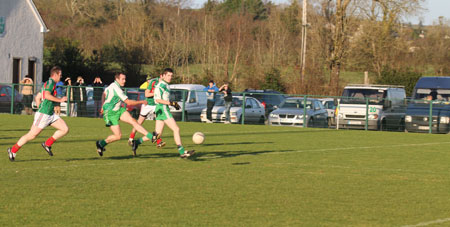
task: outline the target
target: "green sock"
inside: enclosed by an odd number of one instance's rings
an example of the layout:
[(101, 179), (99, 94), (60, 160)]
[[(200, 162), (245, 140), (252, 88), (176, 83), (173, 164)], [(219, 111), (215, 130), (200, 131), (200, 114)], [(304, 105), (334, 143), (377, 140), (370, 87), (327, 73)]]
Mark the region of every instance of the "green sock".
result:
[(148, 133), (146, 136), (148, 139), (152, 140), (153, 134), (152, 133)]
[(181, 155), (185, 153), (185, 150), (183, 146), (179, 145), (178, 147), (178, 151), (180, 154)]
[(108, 143), (104, 140), (102, 140), (99, 142), (102, 147), (105, 147), (107, 144)]
[(143, 143), (143, 138), (139, 138), (141, 139), (136, 140), (136, 143), (139, 145)]

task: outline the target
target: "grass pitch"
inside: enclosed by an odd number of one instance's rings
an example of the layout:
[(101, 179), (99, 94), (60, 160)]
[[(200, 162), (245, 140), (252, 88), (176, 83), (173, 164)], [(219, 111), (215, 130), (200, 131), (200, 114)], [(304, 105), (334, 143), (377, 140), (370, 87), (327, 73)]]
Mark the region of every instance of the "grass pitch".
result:
[[(185, 160), (179, 159), (170, 129), (166, 128), (162, 138), (168, 143), (162, 150), (147, 142), (138, 148), (138, 157), (132, 157), (132, 152), (125, 142), (131, 128), (127, 124), (122, 124), (123, 139), (106, 147), (106, 152), (102, 158), (96, 154), (95, 141), (106, 137), (110, 132), (101, 119), (64, 118), (71, 130), (68, 135), (53, 145), (54, 157), (49, 157), (39, 144), (55, 131), (49, 128), (19, 151), (14, 164), (8, 160), (6, 150), (27, 132), (33, 120), (31, 116), (0, 115), (0, 145), (2, 152), (0, 158), (0, 226), (24, 225), (47, 226), (220, 226), (389, 226), (420, 225), (450, 225), (450, 135), (437, 135), (391, 132), (356, 131), (244, 125), (203, 124), (199, 123), (179, 123), (185, 148), (197, 150), (196, 160)], [(193, 145), (191, 135), (197, 131), (203, 132), (207, 138), (203, 145)], [(154, 122), (146, 120), (144, 127), (151, 131), (154, 127)]]

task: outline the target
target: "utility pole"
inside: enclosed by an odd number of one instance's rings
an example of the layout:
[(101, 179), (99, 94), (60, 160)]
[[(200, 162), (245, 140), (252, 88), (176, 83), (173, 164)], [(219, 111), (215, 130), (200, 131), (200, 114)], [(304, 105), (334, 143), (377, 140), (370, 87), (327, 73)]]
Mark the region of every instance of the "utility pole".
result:
[(302, 21), (302, 34), (301, 43), (302, 49), (301, 56), (300, 61), (301, 59), (301, 81), (302, 89), (304, 89), (306, 88), (305, 83), (305, 79), (306, 51), (307, 28), (308, 24), (307, 23), (307, 0), (303, 0), (303, 7), (302, 12), (303, 10)]

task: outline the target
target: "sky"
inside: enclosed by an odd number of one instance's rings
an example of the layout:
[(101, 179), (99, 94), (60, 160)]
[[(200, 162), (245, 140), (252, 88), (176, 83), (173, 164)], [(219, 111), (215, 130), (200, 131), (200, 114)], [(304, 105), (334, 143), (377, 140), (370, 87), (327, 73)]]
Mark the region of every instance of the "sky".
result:
[[(424, 25), (431, 25), (435, 22), (437, 22), (439, 16), (444, 16), (448, 20), (450, 20), (450, 0), (426, 0), (423, 6), (427, 11), (422, 12), (422, 15), (408, 18), (407, 17), (405, 22), (409, 21), (414, 24), (418, 24), (421, 19)], [(190, 8), (199, 8), (203, 5), (206, 0), (190, 0), (194, 3)], [(290, 0), (272, 0), (275, 4), (284, 3), (288, 3)]]

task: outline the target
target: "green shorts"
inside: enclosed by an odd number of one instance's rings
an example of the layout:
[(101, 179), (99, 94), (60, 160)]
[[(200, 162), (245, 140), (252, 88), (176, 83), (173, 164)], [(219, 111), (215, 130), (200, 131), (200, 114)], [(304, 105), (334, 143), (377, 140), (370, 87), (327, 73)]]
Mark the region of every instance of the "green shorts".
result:
[(108, 127), (116, 125), (119, 125), (119, 121), (121, 116), (126, 110), (127, 109), (123, 108), (123, 107), (116, 111), (111, 110), (105, 111), (104, 110), (103, 118), (105, 122), (107, 128)]
[(163, 121), (174, 117), (172, 115), (170, 112), (169, 106), (167, 105), (159, 105), (159, 103), (156, 107), (155, 114), (156, 112), (156, 120), (161, 120)]

